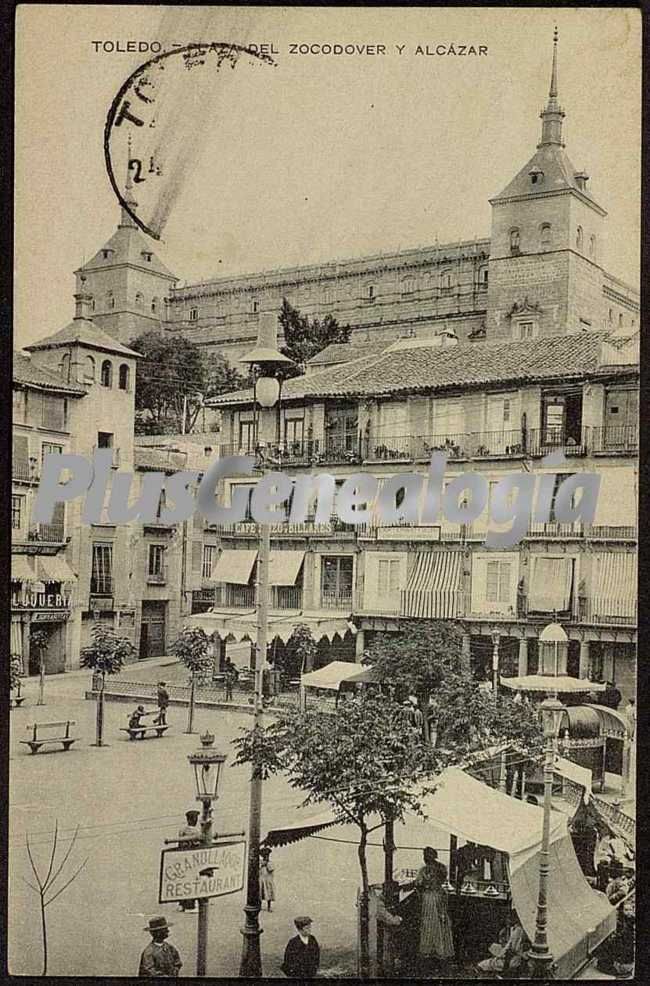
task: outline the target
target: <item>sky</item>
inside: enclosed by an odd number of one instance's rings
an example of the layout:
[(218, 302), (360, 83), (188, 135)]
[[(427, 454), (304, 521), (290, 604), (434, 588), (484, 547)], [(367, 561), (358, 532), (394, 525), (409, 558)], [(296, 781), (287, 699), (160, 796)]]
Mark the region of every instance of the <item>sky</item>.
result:
[[(225, 276), (489, 236), (491, 197), (500, 192), (533, 153), (540, 134), (539, 113), (548, 95), (554, 25), (559, 29), (559, 96), (566, 113), (564, 132), (567, 152), (576, 169), (588, 171), (592, 195), (609, 213), (602, 258), (605, 269), (637, 287), (639, 278), (641, 48), (639, 11), (625, 8), (314, 8), (20, 5), (17, 12), (14, 346), (21, 347), (61, 328), (73, 315), (74, 270), (109, 238), (118, 222), (119, 206), (107, 175), (103, 149), (104, 122), (113, 98), (128, 77), (150, 54), (97, 50), (93, 42), (161, 41), (162, 47), (199, 40), (275, 45), (275, 66), (251, 69), (244, 65), (215, 76), (215, 93), (191, 133), (186, 123), (182, 137), (196, 152), (155, 251), (183, 283)], [(385, 44), (386, 55), (291, 55), (291, 44)], [(487, 56), (416, 55), (416, 47), (450, 45), (487, 45)]]

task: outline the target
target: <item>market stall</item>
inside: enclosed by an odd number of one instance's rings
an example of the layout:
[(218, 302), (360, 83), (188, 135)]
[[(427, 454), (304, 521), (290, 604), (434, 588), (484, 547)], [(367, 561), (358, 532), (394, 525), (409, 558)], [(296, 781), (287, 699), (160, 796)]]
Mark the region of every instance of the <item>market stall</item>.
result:
[(375, 680), (372, 672), (372, 668), (349, 662), (334, 661), (317, 670), (302, 675), (300, 681), (301, 707), (306, 709), (308, 690), (322, 690), (336, 694), (337, 699), (341, 691), (362, 683), (371, 683)]

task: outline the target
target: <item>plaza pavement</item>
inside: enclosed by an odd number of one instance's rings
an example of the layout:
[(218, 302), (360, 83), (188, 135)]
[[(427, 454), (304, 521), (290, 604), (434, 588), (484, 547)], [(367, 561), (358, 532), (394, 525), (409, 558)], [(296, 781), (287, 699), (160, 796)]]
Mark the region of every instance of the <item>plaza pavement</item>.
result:
[[(232, 755), (231, 738), (251, 723), (250, 716), (232, 711), (197, 709), (194, 736), (185, 735), (186, 709), (172, 707), (167, 737), (130, 743), (118, 729), (126, 723), (127, 704), (106, 703), (105, 737), (110, 747), (95, 749), (95, 703), (82, 699), (89, 680), (88, 671), (46, 678), (46, 706), (36, 707), (37, 682), (30, 678), (25, 687), (26, 705), (11, 712), (10, 774), (9, 937), (9, 970), (14, 975), (39, 975), (42, 967), (38, 898), (23, 880), (33, 881), (25, 847), (25, 834), (28, 830), (36, 862), (42, 869), (48, 857), (55, 818), (59, 823), (61, 849), (66, 850), (76, 823), (82, 827), (65, 871), (70, 875), (87, 856), (88, 862), (77, 878), (47, 910), (49, 955), (48, 974), (62, 976), (136, 976), (140, 952), (150, 939), (143, 929), (150, 917), (163, 913), (174, 925), (170, 939), (178, 948), (184, 963), (181, 976), (195, 975), (197, 916), (157, 902), (160, 852), (164, 838), (173, 838), (184, 821), (184, 811), (196, 806), (193, 775), (185, 756), (200, 745), (198, 733), (208, 728), (216, 734), (215, 747)], [(357, 869), (355, 828), (337, 827), (331, 834), (352, 844), (312, 838), (274, 851), (277, 899), (271, 914), (261, 913), (264, 975), (279, 976), (285, 942), (295, 933), (291, 921), (296, 914), (311, 914), (323, 954), (322, 966), (355, 970)], [(243, 893), (213, 900), (210, 907), (207, 975), (228, 977), (237, 975), (242, 943)], [(214, 816), (217, 831), (246, 830), (248, 813), (248, 768), (226, 767)], [(45, 752), (34, 755), (18, 741), (26, 737), (26, 723), (74, 718), (80, 739), (69, 752)], [(300, 815), (293, 809), (302, 799), (280, 777), (264, 782), (263, 834), (272, 825)], [(380, 845), (368, 849), (371, 880), (382, 880), (383, 854)], [(401, 865), (418, 865), (421, 853), (405, 851)], [(158, 674), (155, 664), (137, 671)]]

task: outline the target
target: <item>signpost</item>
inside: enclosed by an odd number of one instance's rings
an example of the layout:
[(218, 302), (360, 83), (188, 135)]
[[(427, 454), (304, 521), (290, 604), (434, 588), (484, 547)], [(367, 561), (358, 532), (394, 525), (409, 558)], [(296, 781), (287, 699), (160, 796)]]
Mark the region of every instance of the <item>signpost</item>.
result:
[(159, 903), (168, 903), (196, 899), (205, 899), (222, 896), (237, 892), (243, 888), (246, 850), (246, 844), (244, 838), (236, 837), (232, 839), (217, 839), (211, 845), (192, 848), (176, 848), (162, 850), (161, 857), (159, 892)]

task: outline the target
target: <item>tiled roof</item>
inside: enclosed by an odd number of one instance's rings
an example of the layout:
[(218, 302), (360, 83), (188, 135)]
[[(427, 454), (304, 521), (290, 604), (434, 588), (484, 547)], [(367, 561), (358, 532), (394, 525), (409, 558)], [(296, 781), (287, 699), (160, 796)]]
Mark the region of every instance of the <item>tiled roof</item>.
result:
[(308, 365), (313, 367), (322, 364), (344, 363), (367, 356), (373, 356), (379, 354), (390, 345), (390, 341), (364, 342), (338, 343), (331, 344), (317, 354), (308, 361)]
[(59, 331), (24, 348), (29, 351), (52, 348), (77, 343), (91, 348), (131, 357), (138, 357), (142, 355), (123, 345), (95, 325), (92, 321), (82, 318), (75, 318), (72, 322)]
[(63, 382), (56, 374), (34, 364), (28, 355), (18, 352), (13, 352), (12, 378), (14, 382), (74, 395), (83, 396), (88, 392), (84, 388)]
[[(83, 271), (89, 271), (113, 266), (119, 263), (126, 263), (163, 276), (175, 282), (176, 277), (163, 263), (152, 250), (150, 245), (138, 228), (134, 226), (120, 225), (112, 236), (94, 256), (78, 270)], [(151, 254), (151, 261), (145, 260), (144, 254)], [(112, 251), (107, 258), (103, 256), (106, 250)]]
[[(607, 333), (586, 333), (521, 341), (485, 342), (444, 347), (434, 346), (391, 351), (350, 364), (343, 364), (312, 375), (291, 379), (283, 385), (283, 398), (377, 396), (421, 391), (454, 389), (510, 383), (528, 383), (579, 378), (598, 372), (601, 344), (607, 337)], [(215, 398), (212, 406), (251, 403), (253, 391), (245, 390)], [(615, 372), (630, 372), (630, 366), (615, 367)]]

